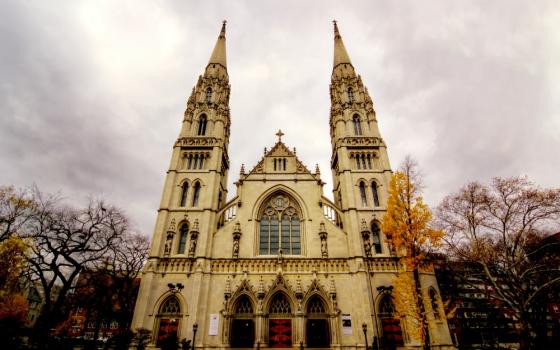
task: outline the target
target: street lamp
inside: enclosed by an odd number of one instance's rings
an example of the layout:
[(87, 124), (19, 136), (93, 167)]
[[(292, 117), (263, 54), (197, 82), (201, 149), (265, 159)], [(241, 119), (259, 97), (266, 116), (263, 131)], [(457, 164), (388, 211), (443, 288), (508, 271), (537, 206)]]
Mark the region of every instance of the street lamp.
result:
[(195, 348), (195, 342), (196, 334), (198, 327), (197, 323), (194, 323), (193, 326), (193, 335), (192, 350), (196, 349)]
[(383, 349), (382, 345), (380, 341), (380, 336), (379, 327), (378, 325), (376, 308), (377, 300), (379, 296), (385, 293), (391, 293), (394, 287), (392, 286), (378, 286), (377, 288), (378, 294), (375, 299), (373, 305), (374, 317), (377, 336), (375, 338), (376, 344), (378, 349)]
[(362, 327), (365, 339), (366, 350), (368, 350), (369, 346), (368, 347), (367, 334), (367, 324), (364, 322), (362, 325)]

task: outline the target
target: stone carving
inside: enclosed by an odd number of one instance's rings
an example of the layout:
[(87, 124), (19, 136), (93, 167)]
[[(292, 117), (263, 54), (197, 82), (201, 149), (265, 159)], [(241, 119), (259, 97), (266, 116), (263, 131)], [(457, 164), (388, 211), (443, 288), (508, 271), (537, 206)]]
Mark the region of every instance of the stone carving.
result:
[(166, 241), (164, 247), (164, 256), (169, 256), (171, 252), (171, 250), (173, 239), (175, 232), (175, 221), (176, 220), (172, 219), (168, 228), (167, 232)]
[(327, 238), (327, 234), (324, 222), (322, 220), (320, 224), (319, 234), (321, 242), (321, 254), (323, 258), (328, 258), (328, 253)]
[(192, 233), (191, 234), (189, 249), (188, 255), (191, 259), (195, 256), (197, 241), (198, 236), (199, 232), (199, 226), (198, 219), (195, 219), (193, 226), (190, 233)]
[(239, 222), (236, 222), (233, 233), (233, 238), (232, 257), (236, 260), (239, 256), (239, 243), (241, 235), (241, 230)]
[(361, 232), (363, 240), (364, 247), (365, 253), (367, 257), (371, 257), (371, 248), (372, 248), (370, 240), (370, 232), (368, 229), (365, 219), (362, 219), (361, 224)]

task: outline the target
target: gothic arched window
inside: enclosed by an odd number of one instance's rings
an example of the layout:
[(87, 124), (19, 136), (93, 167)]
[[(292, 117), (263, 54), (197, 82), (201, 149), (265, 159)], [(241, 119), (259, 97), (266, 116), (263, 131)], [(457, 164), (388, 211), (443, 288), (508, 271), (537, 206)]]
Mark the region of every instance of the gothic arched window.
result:
[(200, 189), (201, 187), (200, 182), (196, 182), (193, 187), (193, 193), (192, 206), (194, 207), (198, 206), (199, 199), (200, 193)]
[(326, 310), (325, 305), (321, 298), (319, 296), (315, 295), (308, 301), (307, 306), (307, 313), (310, 314), (326, 314)]
[(179, 243), (177, 253), (180, 254), (185, 254), (188, 232), (188, 223), (184, 222), (181, 226), (180, 224), (179, 233)]
[(362, 180), (359, 185), (360, 194), (362, 206), (367, 206), (367, 202), (366, 193), (365, 184)]
[(381, 241), (380, 237), (381, 235), (381, 231), (378, 223), (374, 221), (371, 228), (372, 230), (372, 240), (374, 251), (377, 255), (378, 254), (382, 253)]
[(379, 202), (378, 187), (376, 182), (374, 180), (371, 185), (372, 189), (372, 193), (373, 197), (374, 206), (378, 207), (380, 203)]
[(350, 86), (347, 91), (348, 93), (348, 97), (349, 103), (353, 103), (354, 101), (354, 93), (352, 88)]
[(207, 123), (207, 118), (204, 114), (200, 116), (199, 120), (198, 131), (198, 135), (201, 136), (205, 135)]
[(293, 202), (289, 200), (287, 196), (281, 194), (272, 197), (269, 201), (264, 204), (264, 209), (260, 216), (259, 239), (260, 237), (259, 253), (266, 255), (274, 255), (279, 253), (280, 248), (283, 254), (293, 255), (297, 255), (301, 254), (301, 240), (300, 242), (301, 231), (300, 218)]
[(206, 101), (207, 102), (211, 102), (212, 94), (212, 90), (209, 86), (206, 91), (206, 97), (205, 95)]
[(187, 202), (187, 197), (188, 193), (189, 185), (187, 181), (185, 181), (182, 186), (181, 196), (180, 205), (181, 207), (185, 207)]
[(352, 123), (353, 121), (354, 134), (358, 136), (362, 135), (362, 130), (361, 125), (360, 118), (357, 114), (353, 116)]

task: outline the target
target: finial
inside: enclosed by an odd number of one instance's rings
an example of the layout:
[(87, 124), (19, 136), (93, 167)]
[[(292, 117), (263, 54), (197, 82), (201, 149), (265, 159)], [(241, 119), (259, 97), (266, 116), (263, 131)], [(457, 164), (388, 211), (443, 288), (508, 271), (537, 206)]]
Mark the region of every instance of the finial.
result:
[(334, 30), (335, 35), (340, 35), (339, 32), (337, 24), (337, 20), (333, 20)]
[(245, 174), (244, 164), (241, 164), (240, 174), (243, 174), (241, 175)]
[(278, 142), (281, 142), (281, 137), (285, 135), (280, 129), (279, 130), (275, 135), (278, 136)]
[(293, 153), (296, 154), (297, 154), (296, 147), (293, 147)]
[(225, 20), (223, 20), (222, 23), (221, 34), (225, 34), (226, 26), (227, 21)]
[(264, 153), (266, 156), (267, 151), (267, 147), (265, 147), (264, 149)]

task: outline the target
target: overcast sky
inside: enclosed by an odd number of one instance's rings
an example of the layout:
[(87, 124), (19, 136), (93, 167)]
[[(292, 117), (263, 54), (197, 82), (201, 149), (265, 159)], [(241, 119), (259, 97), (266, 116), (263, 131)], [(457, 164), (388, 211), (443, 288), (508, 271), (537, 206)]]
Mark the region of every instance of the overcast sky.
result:
[(407, 153), (418, 159), (425, 175), (425, 198), (432, 206), (470, 180), (488, 181), (491, 177), (525, 175), (542, 186), (560, 188), (560, 6), (557, 1), (199, 1), (0, 1), (0, 185), (27, 186), (35, 182), (43, 191), (59, 191), (71, 201), (85, 203), (89, 196), (102, 196), (128, 213), (138, 230), (151, 235), (173, 144), (177, 138), (189, 94), (208, 61), (223, 19), (227, 19), (227, 54), (231, 88), (230, 198), (234, 195), (241, 162), (250, 170), (262, 156), (263, 148), (275, 144), (277, 129), (282, 128), (286, 145), (297, 148), (298, 157), (311, 169), (319, 163), (325, 183), (325, 194), (332, 198), (329, 128), (329, 86), (332, 63), (333, 39), (332, 20), (336, 18), (350, 57), (374, 100), (381, 132), (387, 144), (393, 169), (397, 167)]

